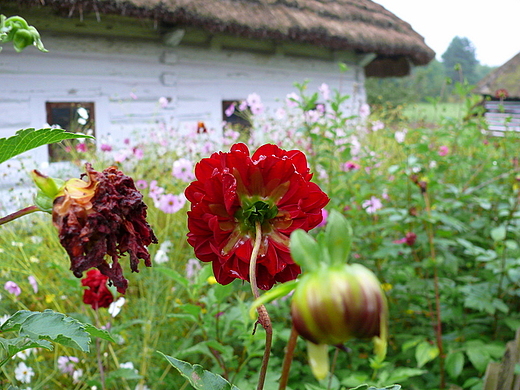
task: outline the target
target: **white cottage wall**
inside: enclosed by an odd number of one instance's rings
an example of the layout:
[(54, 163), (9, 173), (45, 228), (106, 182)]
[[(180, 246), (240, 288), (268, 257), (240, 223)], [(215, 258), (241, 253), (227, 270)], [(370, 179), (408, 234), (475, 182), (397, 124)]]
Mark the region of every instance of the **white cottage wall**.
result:
[[(96, 136), (100, 139), (111, 138), (113, 143), (121, 143), (123, 139), (138, 135), (146, 138), (161, 123), (181, 130), (202, 121), (219, 135), (222, 128), (222, 101), (245, 99), (249, 93), (258, 93), (266, 106), (272, 109), (281, 104), (287, 94), (295, 91), (294, 83), (309, 80), (309, 91), (315, 91), (321, 83), (327, 83), (330, 87), (352, 96), (347, 106), (354, 114), (365, 100), (363, 68), (351, 63), (346, 73), (340, 73), (336, 62), (308, 58), (273, 55), (217, 49), (205, 49), (193, 47), (167, 47), (159, 42), (45, 34), (43, 40), (50, 53), (42, 53), (31, 47), (18, 54), (7, 44), (0, 54), (0, 137), (8, 137), (18, 129), (30, 127), (42, 128), (46, 121), (45, 102), (74, 102), (87, 101), (95, 103)], [(47, 147), (42, 147), (28, 153), (38, 163), (48, 162)], [(170, 102), (164, 109), (158, 102), (160, 97), (166, 97)]]

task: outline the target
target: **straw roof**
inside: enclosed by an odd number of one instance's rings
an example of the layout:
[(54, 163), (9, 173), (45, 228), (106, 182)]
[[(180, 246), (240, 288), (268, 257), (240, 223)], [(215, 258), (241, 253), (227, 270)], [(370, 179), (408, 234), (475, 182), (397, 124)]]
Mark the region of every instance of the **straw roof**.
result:
[(381, 6), (369, 0), (18, 0), (19, 3), (43, 4), (60, 10), (66, 15), (77, 13), (78, 9), (86, 12), (98, 10), (101, 14), (107, 13), (146, 18), (171, 25), (197, 27), (214, 34), (223, 33), (254, 39), (306, 43), (333, 50), (350, 50), (360, 53), (374, 53), (378, 56), (365, 69), (367, 76), (398, 76), (408, 74), (411, 65), (424, 65), (433, 59), (435, 54), (425, 43), (423, 37), (414, 31), (411, 26)]
[(474, 92), (484, 95), (490, 96), (494, 98), (497, 91), (501, 90), (505, 90), (509, 99), (520, 100), (520, 52), (518, 54), (501, 66), (490, 73), (479, 82)]

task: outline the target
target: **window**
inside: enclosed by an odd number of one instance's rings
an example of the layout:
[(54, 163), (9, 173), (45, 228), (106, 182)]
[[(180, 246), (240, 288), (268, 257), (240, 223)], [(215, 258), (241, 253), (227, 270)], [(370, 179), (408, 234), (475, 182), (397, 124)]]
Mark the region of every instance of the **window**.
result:
[[(75, 133), (79, 132), (95, 136), (95, 127), (94, 106), (94, 102), (46, 102), (47, 124), (57, 126), (70, 132)], [(79, 143), (83, 140), (71, 140), (60, 143), (48, 145), (49, 157), (49, 162), (68, 161), (71, 159), (70, 154), (70, 148), (74, 148)], [(94, 148), (93, 143), (87, 143), (87, 147)]]
[[(226, 124), (226, 127), (231, 128), (240, 132), (248, 134), (250, 130), (251, 126), (250, 121), (239, 112), (238, 109), (240, 102), (235, 100), (223, 100), (222, 103), (222, 116), (223, 120)], [(232, 114), (228, 116), (226, 112), (233, 104), (236, 107)], [(250, 111), (247, 109), (246, 113)]]

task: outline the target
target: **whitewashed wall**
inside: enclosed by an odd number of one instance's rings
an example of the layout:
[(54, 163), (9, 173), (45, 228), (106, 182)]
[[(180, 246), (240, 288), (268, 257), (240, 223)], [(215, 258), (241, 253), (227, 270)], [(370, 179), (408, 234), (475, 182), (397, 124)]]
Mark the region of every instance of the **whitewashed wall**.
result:
[[(18, 129), (31, 127), (40, 128), (46, 124), (45, 102), (95, 102), (95, 126), (98, 139), (111, 138), (116, 145), (136, 131), (144, 138), (162, 122), (180, 129), (203, 120), (207, 127), (220, 131), (222, 124), (221, 101), (242, 99), (251, 93), (258, 93), (267, 107), (278, 107), (288, 93), (296, 91), (293, 84), (309, 79), (309, 90), (315, 91), (322, 82), (353, 97), (349, 103), (354, 113), (365, 100), (363, 71), (361, 67), (351, 64), (348, 72), (340, 74), (337, 63), (320, 60), (220, 50), (209, 50), (181, 47), (172, 48), (156, 43), (118, 40), (105, 38), (50, 36), (46, 34), (43, 40), (50, 53), (41, 53), (32, 47), (18, 54), (7, 44), (0, 53), (0, 137), (9, 137)], [(13, 170), (2, 163), (0, 167), (0, 188), (6, 188), (19, 178), (5, 174)], [(48, 162), (47, 147), (41, 147), (27, 154), (37, 163)], [(157, 101), (161, 97), (168, 97), (172, 102), (163, 109)]]

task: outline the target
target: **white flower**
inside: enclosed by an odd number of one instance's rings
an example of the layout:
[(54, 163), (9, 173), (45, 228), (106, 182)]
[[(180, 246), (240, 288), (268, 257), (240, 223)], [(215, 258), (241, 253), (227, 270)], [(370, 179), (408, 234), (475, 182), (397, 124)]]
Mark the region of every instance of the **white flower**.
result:
[(83, 370), (81, 369), (77, 369), (76, 371), (75, 369), (72, 375), (73, 383), (78, 383), (80, 378), (83, 376)]
[(108, 309), (109, 314), (113, 315), (111, 316), (113, 317), (117, 316), (121, 310), (121, 309), (125, 302), (125, 298), (124, 297), (120, 297), (117, 301), (111, 303)]
[(0, 326), (4, 324), (10, 317), (9, 315), (4, 315), (0, 317)]
[(140, 383), (135, 387), (135, 390), (149, 390), (151, 389), (144, 384)]
[(134, 371), (132, 372), (138, 373), (137, 369), (135, 369), (134, 364), (131, 362), (127, 362), (123, 363), (120, 363), (120, 368), (124, 369), (128, 369)]
[(33, 369), (32, 368), (27, 366), (24, 362), (20, 362), (22, 363), (19, 363), (15, 370), (15, 378), (19, 381), (23, 383), (30, 383), (32, 378), (35, 374)]
[(396, 131), (394, 135), (397, 142), (399, 143), (403, 143), (405, 139), (407, 132), (407, 130), (405, 129), (402, 131)]
[(19, 352), (13, 356), (13, 358), (15, 357), (25, 361), (30, 354), (36, 351), (35, 350), (34, 348), (30, 348)]

